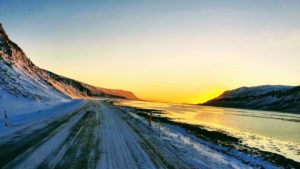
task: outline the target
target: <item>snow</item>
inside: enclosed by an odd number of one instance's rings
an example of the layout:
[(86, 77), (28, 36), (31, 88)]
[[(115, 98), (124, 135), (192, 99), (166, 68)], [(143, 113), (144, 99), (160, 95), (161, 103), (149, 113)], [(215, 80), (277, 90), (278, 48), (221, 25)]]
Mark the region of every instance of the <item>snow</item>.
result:
[[(30, 101), (25, 101), (22, 99), (18, 99), (20, 100), (12, 100), (16, 102), (7, 102), (12, 104), (2, 105), (0, 106), (2, 110), (4, 105), (7, 109), (4, 110), (10, 110), (12, 111), (7, 111), (8, 113), (8, 118), (9, 128), (5, 128), (4, 125), (4, 116), (1, 111), (0, 122), (0, 137), (6, 135), (33, 124), (33, 123), (37, 123), (41, 121), (62, 116), (71, 111), (85, 104), (87, 102), (83, 100), (72, 100), (63, 102), (51, 103), (53, 104), (45, 103), (38, 103)], [(1, 105), (4, 102), (0, 102)], [(18, 106), (13, 106), (15, 104)], [(18, 111), (22, 110), (22, 112)]]
[[(12, 99), (10, 100), (16, 99), (12, 97), (13, 96), (19, 98), (30, 99), (28, 100), (49, 102), (62, 101), (69, 99), (67, 97), (48, 84), (46, 81), (36, 74), (37, 72), (31, 74), (28, 72), (15, 65), (8, 66), (3, 60), (0, 60), (0, 95), (1, 93), (0, 99), (1, 103), (7, 103), (7, 100), (10, 94)], [(30, 68), (25, 69), (29, 70)]]
[[(30, 145), (27, 149), (3, 167), (6, 168), (35, 168), (48, 166), (45, 168), (68, 167), (72, 168), (73, 165), (86, 166), (82, 168), (132, 169), (143, 168), (178, 168), (182, 169), (197, 168), (251, 168), (254, 166), (268, 168), (277, 168), (270, 164), (259, 159), (233, 150), (232, 155), (223, 154), (220, 150), (225, 147), (220, 147), (199, 139), (177, 126), (153, 122), (153, 126), (149, 128), (146, 119), (124, 108), (120, 108), (109, 103), (103, 100), (91, 100), (85, 101), (75, 100), (70, 102), (65, 102), (36, 112), (28, 113), (24, 115), (17, 115), (11, 119), (15, 125), (10, 129), (0, 128), (1, 133), (5, 130), (11, 130), (11, 132), (5, 134), (5, 139), (0, 134), (0, 147), (6, 143), (13, 142), (15, 137), (10, 137), (16, 134), (14, 127), (19, 130), (28, 127), (16, 136), (21, 138), (28, 133), (34, 133), (36, 128), (46, 129), (51, 123), (47, 121), (58, 121), (68, 115), (69, 118), (61, 123), (48, 134), (42, 137), (40, 141)], [(83, 165), (80, 163), (83, 158), (87, 158)], [(20, 144), (28, 138), (23, 138), (21, 142), (16, 143)], [(249, 164), (244, 164), (245, 160)]]
[[(130, 118), (127, 118), (130, 123), (132, 123), (135, 128), (140, 131), (145, 138), (152, 142), (159, 152), (165, 156), (169, 156), (168, 160), (175, 158), (174, 163), (177, 161), (182, 160), (181, 164), (185, 164), (192, 168), (253, 168), (249, 166), (260, 166), (266, 168), (276, 168), (276, 167), (258, 158), (250, 156), (246, 154), (239, 152), (235, 150), (231, 150), (231, 155), (227, 155), (219, 151), (224, 150), (224, 147), (217, 146), (203, 140), (199, 139), (192, 135), (187, 133), (181, 128), (177, 126), (172, 125), (162, 124), (154, 122), (151, 131), (147, 126), (147, 120), (137, 115), (133, 112), (131, 112), (125, 109), (126, 114), (125, 112), (124, 116), (130, 115)], [(245, 164), (241, 161), (247, 161), (248, 165)]]
[(249, 109), (264, 110), (279, 111), (291, 113), (300, 113), (300, 101), (299, 103), (300, 95), (300, 86), (293, 86), (271, 85), (262, 85), (264, 86), (246, 87), (242, 87), (237, 89), (231, 90), (225, 92), (221, 95), (216, 98), (209, 101), (203, 104), (206, 105), (224, 107), (240, 108)]
[[(72, 127), (81, 119), (84, 114), (85, 113), (81, 112), (72, 117), (67, 123), (55, 130), (58, 132), (53, 135), (54, 136), (50, 135), (47, 139), (46, 137), (45, 140), (42, 145), (38, 147), (32, 152), (31, 153), (32, 149), (27, 150), (23, 155), (19, 156), (20, 159), (25, 157), (26, 155), (26, 160), (23, 161), (16, 166), (16, 168), (20, 168), (33, 169), (38, 168), (38, 167), (43, 161), (47, 159), (48, 156), (56, 150), (62, 145), (69, 135), (71, 127)], [(19, 158), (15, 159), (18, 160), (18, 159)]]
[(0, 25), (0, 113), (7, 111), (10, 116), (25, 114), (58, 104), (61, 102), (66, 102), (71, 99), (84, 99), (91, 98), (87, 96), (87, 94), (91, 95), (108, 96), (113, 96), (126, 97), (130, 99), (137, 99), (133, 93), (127, 91), (99, 88), (82, 83), (78, 81), (67, 78), (42, 69), (34, 64), (27, 56), (23, 50), (16, 44), (10, 40), (1, 24)]
[(268, 93), (274, 91), (282, 91), (287, 90), (293, 88), (293, 86), (274, 85), (273, 85), (261, 85), (263, 86), (247, 87), (243, 87), (236, 89), (228, 91), (227, 91), (222, 95), (218, 97), (218, 99), (231, 98), (237, 97), (240, 96), (246, 97), (247, 96), (260, 96)]
[(102, 122), (102, 126), (100, 131), (101, 133), (100, 137), (102, 138), (102, 158), (99, 163), (98, 168), (112, 168), (133, 169), (144, 168), (151, 169), (155, 169), (154, 165), (148, 156), (145, 152), (141, 147), (134, 133), (124, 121), (114, 112), (119, 110), (113, 109), (102, 103), (100, 106), (101, 108)]

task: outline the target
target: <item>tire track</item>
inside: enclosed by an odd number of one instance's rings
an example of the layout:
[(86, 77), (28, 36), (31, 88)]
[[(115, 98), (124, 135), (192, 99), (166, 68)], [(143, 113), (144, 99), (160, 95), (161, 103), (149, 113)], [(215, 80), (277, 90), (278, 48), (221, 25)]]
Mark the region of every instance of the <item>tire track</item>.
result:
[[(28, 127), (15, 133), (15, 134), (8, 138), (0, 138), (4, 140), (0, 146), (0, 168), (2, 168), (7, 165), (13, 161), (19, 156), (27, 151), (31, 148), (41, 143), (43, 140), (54, 132), (79, 112), (87, 108), (88, 104), (86, 104), (80, 108), (71, 112), (68, 114), (58, 119), (54, 120), (47, 120)], [(39, 128), (39, 126), (36, 130), (36, 125), (40, 125), (41, 123), (47, 127)]]
[(111, 107), (106, 105), (106, 103), (101, 102), (102, 122), (100, 133), (102, 141), (101, 148), (102, 152), (101, 156), (101, 160), (99, 161), (98, 168), (105, 169), (120, 169), (118, 168), (127, 169), (152, 169), (156, 168), (155, 166), (147, 154), (142, 148), (134, 132), (119, 115), (116, 114), (116, 109), (111, 108)]

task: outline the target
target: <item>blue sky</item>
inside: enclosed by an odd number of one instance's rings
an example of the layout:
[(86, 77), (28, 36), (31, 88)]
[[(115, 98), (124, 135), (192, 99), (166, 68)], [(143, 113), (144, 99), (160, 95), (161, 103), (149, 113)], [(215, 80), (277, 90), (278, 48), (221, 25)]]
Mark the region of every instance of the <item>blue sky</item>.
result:
[(180, 102), (193, 102), (202, 101), (219, 94), (224, 90), (235, 88), (241, 86), (251, 86), (265, 84), (276, 84), (295, 85), (299, 84), (300, 60), (300, 1), (259, 0), (239, 1), (201, 1), (197, 0), (175, 1), (106, 1), (73, 1), (0, 0), (0, 20), (13, 41), (20, 45), (31, 59), (39, 66), (64, 75), (99, 86), (131, 90), (141, 97), (157, 100)]

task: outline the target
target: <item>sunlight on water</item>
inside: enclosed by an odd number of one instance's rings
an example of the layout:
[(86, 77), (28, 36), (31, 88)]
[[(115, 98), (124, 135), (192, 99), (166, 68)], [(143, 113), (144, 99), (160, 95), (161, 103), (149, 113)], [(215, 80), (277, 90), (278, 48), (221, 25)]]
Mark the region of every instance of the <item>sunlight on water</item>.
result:
[(228, 133), (233, 136), (240, 138), (243, 144), (263, 150), (283, 155), (286, 157), (294, 160), (300, 162), (300, 115), (296, 114), (285, 113), (265, 111), (226, 108), (194, 105), (180, 104), (163, 103), (139, 101), (122, 100), (117, 102), (122, 105), (148, 109), (162, 110), (165, 114), (162, 116), (168, 117), (176, 121), (192, 124), (201, 125), (213, 130), (217, 130)]

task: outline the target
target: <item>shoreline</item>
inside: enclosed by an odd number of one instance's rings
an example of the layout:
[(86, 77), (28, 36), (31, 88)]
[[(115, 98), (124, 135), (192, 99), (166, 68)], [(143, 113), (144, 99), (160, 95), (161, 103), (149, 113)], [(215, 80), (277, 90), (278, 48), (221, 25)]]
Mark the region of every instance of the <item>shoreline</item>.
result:
[(127, 106), (115, 105), (116, 107), (120, 107), (119, 109), (125, 112), (129, 111), (137, 115), (146, 119), (150, 119), (148, 114), (151, 112), (153, 114), (152, 119), (153, 122), (161, 123), (162, 125), (166, 125), (177, 126), (181, 128), (190, 134), (202, 140), (206, 141), (213, 145), (209, 146), (217, 151), (236, 158), (242, 161), (246, 164), (248, 163), (247, 160), (239, 157), (234, 157), (238, 154), (242, 153), (246, 155), (250, 155), (256, 158), (260, 158), (263, 160), (279, 167), (290, 168), (300, 168), (300, 163), (291, 159), (290, 159), (278, 154), (261, 150), (257, 148), (247, 146), (242, 144), (240, 139), (223, 132), (213, 130), (212, 132), (205, 127), (200, 125), (194, 125), (175, 121), (169, 118), (160, 116), (164, 113), (160, 110), (150, 109), (145, 109), (134, 107)]

